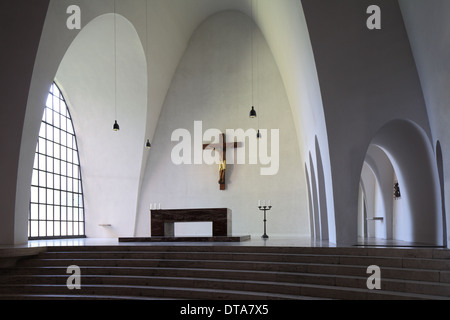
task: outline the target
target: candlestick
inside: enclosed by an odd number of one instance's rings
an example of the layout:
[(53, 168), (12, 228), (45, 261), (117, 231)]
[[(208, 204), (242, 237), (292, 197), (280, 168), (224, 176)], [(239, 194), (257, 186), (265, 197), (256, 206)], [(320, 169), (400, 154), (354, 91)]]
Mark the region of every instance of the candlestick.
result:
[(259, 210), (264, 211), (264, 221), (263, 219), (264, 225), (264, 233), (261, 238), (265, 239), (265, 240), (269, 238), (269, 237), (266, 233), (266, 220), (267, 222), (266, 215), (266, 211), (270, 211), (272, 206), (270, 204), (270, 200), (268, 206), (265, 205), (265, 201), (263, 201), (263, 206), (258, 206)]

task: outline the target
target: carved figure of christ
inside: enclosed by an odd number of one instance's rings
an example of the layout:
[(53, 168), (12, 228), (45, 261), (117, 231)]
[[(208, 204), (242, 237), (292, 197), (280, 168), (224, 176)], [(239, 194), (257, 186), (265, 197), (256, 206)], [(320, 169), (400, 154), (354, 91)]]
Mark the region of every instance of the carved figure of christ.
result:
[(214, 151), (218, 153), (220, 159), (219, 168), (219, 178), (218, 182), (220, 186), (220, 190), (225, 190), (226, 188), (225, 180), (226, 166), (226, 158), (227, 148), (237, 148), (241, 146), (241, 144), (237, 142), (229, 143), (226, 142), (226, 134), (222, 133), (218, 144), (216, 143), (203, 144), (203, 150), (209, 149), (213, 149)]

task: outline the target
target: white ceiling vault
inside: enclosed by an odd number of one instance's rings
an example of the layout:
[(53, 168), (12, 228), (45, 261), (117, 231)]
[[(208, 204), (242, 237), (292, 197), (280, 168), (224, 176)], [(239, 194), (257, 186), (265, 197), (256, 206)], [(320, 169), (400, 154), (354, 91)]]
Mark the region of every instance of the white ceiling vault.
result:
[[(148, 104), (146, 136), (152, 139), (157, 122), (175, 71), (189, 43), (190, 38), (202, 22), (212, 15), (225, 10), (236, 10), (253, 17), (267, 41), (280, 71), (285, 86), (297, 132), (301, 152), (306, 160), (309, 150), (315, 150), (314, 144), (317, 137), (323, 153), (327, 154), (327, 141), (323, 108), (314, 57), (301, 1), (295, 0), (147, 0), (116, 0), (116, 13), (128, 19), (137, 31), (147, 56), (148, 66)], [(111, 13), (114, 9), (113, 0), (98, 0), (94, 1), (78, 0), (77, 3), (81, 10), (83, 27), (100, 14)], [(46, 23), (50, 26), (64, 23), (69, 15), (61, 13), (74, 1), (51, 1)], [(58, 30), (53, 27), (48, 30), (50, 39), (63, 34), (73, 36), (74, 31)]]
[[(313, 54), (300, 0), (199, 0), (149, 0), (148, 5), (148, 30), (149, 94), (152, 98), (149, 102), (148, 134), (150, 137), (156, 120), (150, 115), (159, 114), (174, 73), (192, 35), (200, 24), (210, 16), (219, 12), (227, 10), (237, 10), (253, 17), (266, 39), (281, 73), (290, 102), (302, 151), (309, 144), (313, 150), (314, 142), (314, 135), (319, 134), (320, 143), (326, 144), (325, 132), (317, 132), (324, 129), (323, 111)], [(133, 6), (137, 5), (138, 1), (133, 1)]]

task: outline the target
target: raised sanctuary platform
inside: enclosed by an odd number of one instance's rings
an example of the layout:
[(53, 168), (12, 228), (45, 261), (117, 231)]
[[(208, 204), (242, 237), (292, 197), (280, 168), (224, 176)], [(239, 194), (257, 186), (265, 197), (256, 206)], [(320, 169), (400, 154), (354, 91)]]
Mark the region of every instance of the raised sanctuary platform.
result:
[[(150, 210), (151, 218), (151, 237), (125, 237), (119, 238), (119, 242), (238, 242), (250, 240), (250, 235), (236, 236), (232, 236), (232, 213), (231, 209), (225, 208), (209, 208), (205, 209), (180, 209)], [(212, 222), (212, 236), (191, 236), (175, 237), (175, 222)]]

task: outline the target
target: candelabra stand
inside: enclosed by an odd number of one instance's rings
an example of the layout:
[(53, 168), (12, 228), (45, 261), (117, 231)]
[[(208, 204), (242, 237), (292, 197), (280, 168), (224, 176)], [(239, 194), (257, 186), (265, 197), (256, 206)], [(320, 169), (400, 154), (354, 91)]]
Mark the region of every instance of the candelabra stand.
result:
[(266, 233), (266, 220), (267, 222), (266, 215), (266, 211), (270, 211), (272, 207), (273, 206), (258, 206), (259, 210), (264, 211), (264, 233), (262, 237), (260, 238), (264, 239), (268, 239), (269, 237)]

